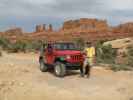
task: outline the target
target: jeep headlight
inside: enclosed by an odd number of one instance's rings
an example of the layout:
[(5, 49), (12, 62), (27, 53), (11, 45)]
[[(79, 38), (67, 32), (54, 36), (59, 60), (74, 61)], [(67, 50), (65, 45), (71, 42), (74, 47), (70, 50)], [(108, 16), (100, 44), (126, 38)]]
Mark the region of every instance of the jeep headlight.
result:
[(68, 55), (67, 54), (66, 59), (71, 59), (71, 57), (72, 56)]
[(66, 59), (63, 55), (61, 58), (60, 56), (60, 60), (63, 61)]
[(62, 61), (67, 60), (65, 59), (70, 59), (72, 57), (69, 55), (65, 55), (67, 56), (61, 56), (60, 59)]

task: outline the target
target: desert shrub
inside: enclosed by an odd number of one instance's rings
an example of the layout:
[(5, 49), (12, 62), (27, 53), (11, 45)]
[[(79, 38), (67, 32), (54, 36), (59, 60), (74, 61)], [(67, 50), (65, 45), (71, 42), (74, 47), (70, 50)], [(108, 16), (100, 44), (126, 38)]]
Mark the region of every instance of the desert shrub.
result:
[(103, 45), (103, 43), (103, 42), (101, 41), (97, 42), (96, 47), (96, 59), (98, 64), (100, 63), (104, 64), (108, 64), (109, 65), (104, 67), (109, 67), (111, 70), (116, 71), (125, 70), (123, 71), (132, 70), (133, 68), (129, 67), (132, 66), (133, 66), (133, 47), (128, 48), (127, 53), (128, 54), (124, 54), (124, 57), (127, 57), (127, 65), (126, 63), (124, 64), (116, 64), (115, 62), (117, 55), (117, 51), (114, 49), (113, 49), (111, 45)]
[(127, 65), (132, 66), (133, 68), (133, 47), (129, 47), (127, 50)]
[(26, 41), (26, 45), (25, 48), (27, 52), (35, 51), (34, 50), (32, 42), (28, 41), (27, 43)]
[(25, 52), (23, 53), (27, 52), (36, 52), (34, 51), (39, 50), (42, 44), (42, 42), (40, 41), (18, 41), (15, 43), (10, 43), (10, 45), (8, 45), (8, 49), (7, 49), (9, 53)]
[(113, 46), (110, 45), (106, 45), (108, 46), (103, 46), (102, 49), (102, 53), (101, 57), (105, 63), (109, 63), (110, 64), (115, 63), (116, 55), (116, 50), (111, 47)]
[(26, 50), (26, 43), (23, 41), (18, 41), (15, 43), (11, 43), (8, 47), (8, 51), (14, 53), (21, 51), (21, 52), (25, 52)]
[(101, 63), (102, 62), (102, 58), (101, 60), (102, 56), (101, 58), (103, 51), (102, 52), (103, 43), (100, 41), (99, 40), (96, 44), (96, 61), (97, 63)]
[(32, 41), (30, 45), (28, 45), (32, 47), (30, 48), (34, 50), (39, 50), (41, 47), (43, 43), (43, 41), (38, 41), (40, 40), (36, 41)]
[(110, 64), (114, 64), (115, 62), (115, 58), (116, 60), (117, 53), (115, 49), (113, 49), (111, 45), (103, 45), (103, 44), (101, 41), (97, 43), (96, 46), (96, 57), (97, 63), (103, 63)]
[(8, 47), (10, 43), (8, 39), (4, 37), (0, 37), (0, 46), (4, 49), (8, 48)]

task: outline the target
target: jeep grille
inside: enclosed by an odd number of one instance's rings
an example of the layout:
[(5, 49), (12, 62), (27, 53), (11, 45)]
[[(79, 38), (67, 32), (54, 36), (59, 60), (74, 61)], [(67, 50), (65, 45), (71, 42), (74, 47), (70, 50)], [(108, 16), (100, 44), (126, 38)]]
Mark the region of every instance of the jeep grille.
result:
[(70, 57), (73, 59), (72, 60), (76, 61), (80, 61), (82, 58), (82, 56), (80, 55), (74, 55)]

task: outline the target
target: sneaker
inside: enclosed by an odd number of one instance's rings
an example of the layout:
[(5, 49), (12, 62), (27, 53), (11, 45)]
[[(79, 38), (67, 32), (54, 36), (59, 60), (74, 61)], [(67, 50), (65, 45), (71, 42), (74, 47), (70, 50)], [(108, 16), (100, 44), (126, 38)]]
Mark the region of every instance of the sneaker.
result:
[(86, 78), (90, 78), (90, 75), (86, 75)]
[(80, 74), (81, 77), (84, 77), (84, 74)]

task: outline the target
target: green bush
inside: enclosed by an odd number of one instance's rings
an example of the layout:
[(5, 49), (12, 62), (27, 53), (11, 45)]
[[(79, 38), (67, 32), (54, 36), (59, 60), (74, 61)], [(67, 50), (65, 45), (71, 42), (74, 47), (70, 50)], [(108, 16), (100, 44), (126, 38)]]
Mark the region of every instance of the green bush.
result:
[(96, 57), (97, 63), (101, 63), (110, 64), (115, 64), (115, 60), (117, 55), (117, 53), (115, 49), (113, 49), (111, 45), (103, 45), (103, 44), (101, 41), (97, 43), (96, 46)]
[(104, 64), (108, 64), (108, 66), (111, 70), (116, 71), (125, 70), (123, 71), (132, 70), (133, 68), (129, 67), (132, 66), (133, 66), (133, 47), (128, 48), (127, 52), (128, 53), (123, 56), (126, 57), (127, 57), (127, 65), (126, 63), (124, 64), (119, 64), (119, 65), (115, 63), (115, 62), (117, 55), (117, 51), (114, 49), (113, 49), (111, 45), (103, 45), (103, 43), (104, 42), (101, 41), (97, 42), (96, 47), (96, 58), (98, 65), (100, 63)]

